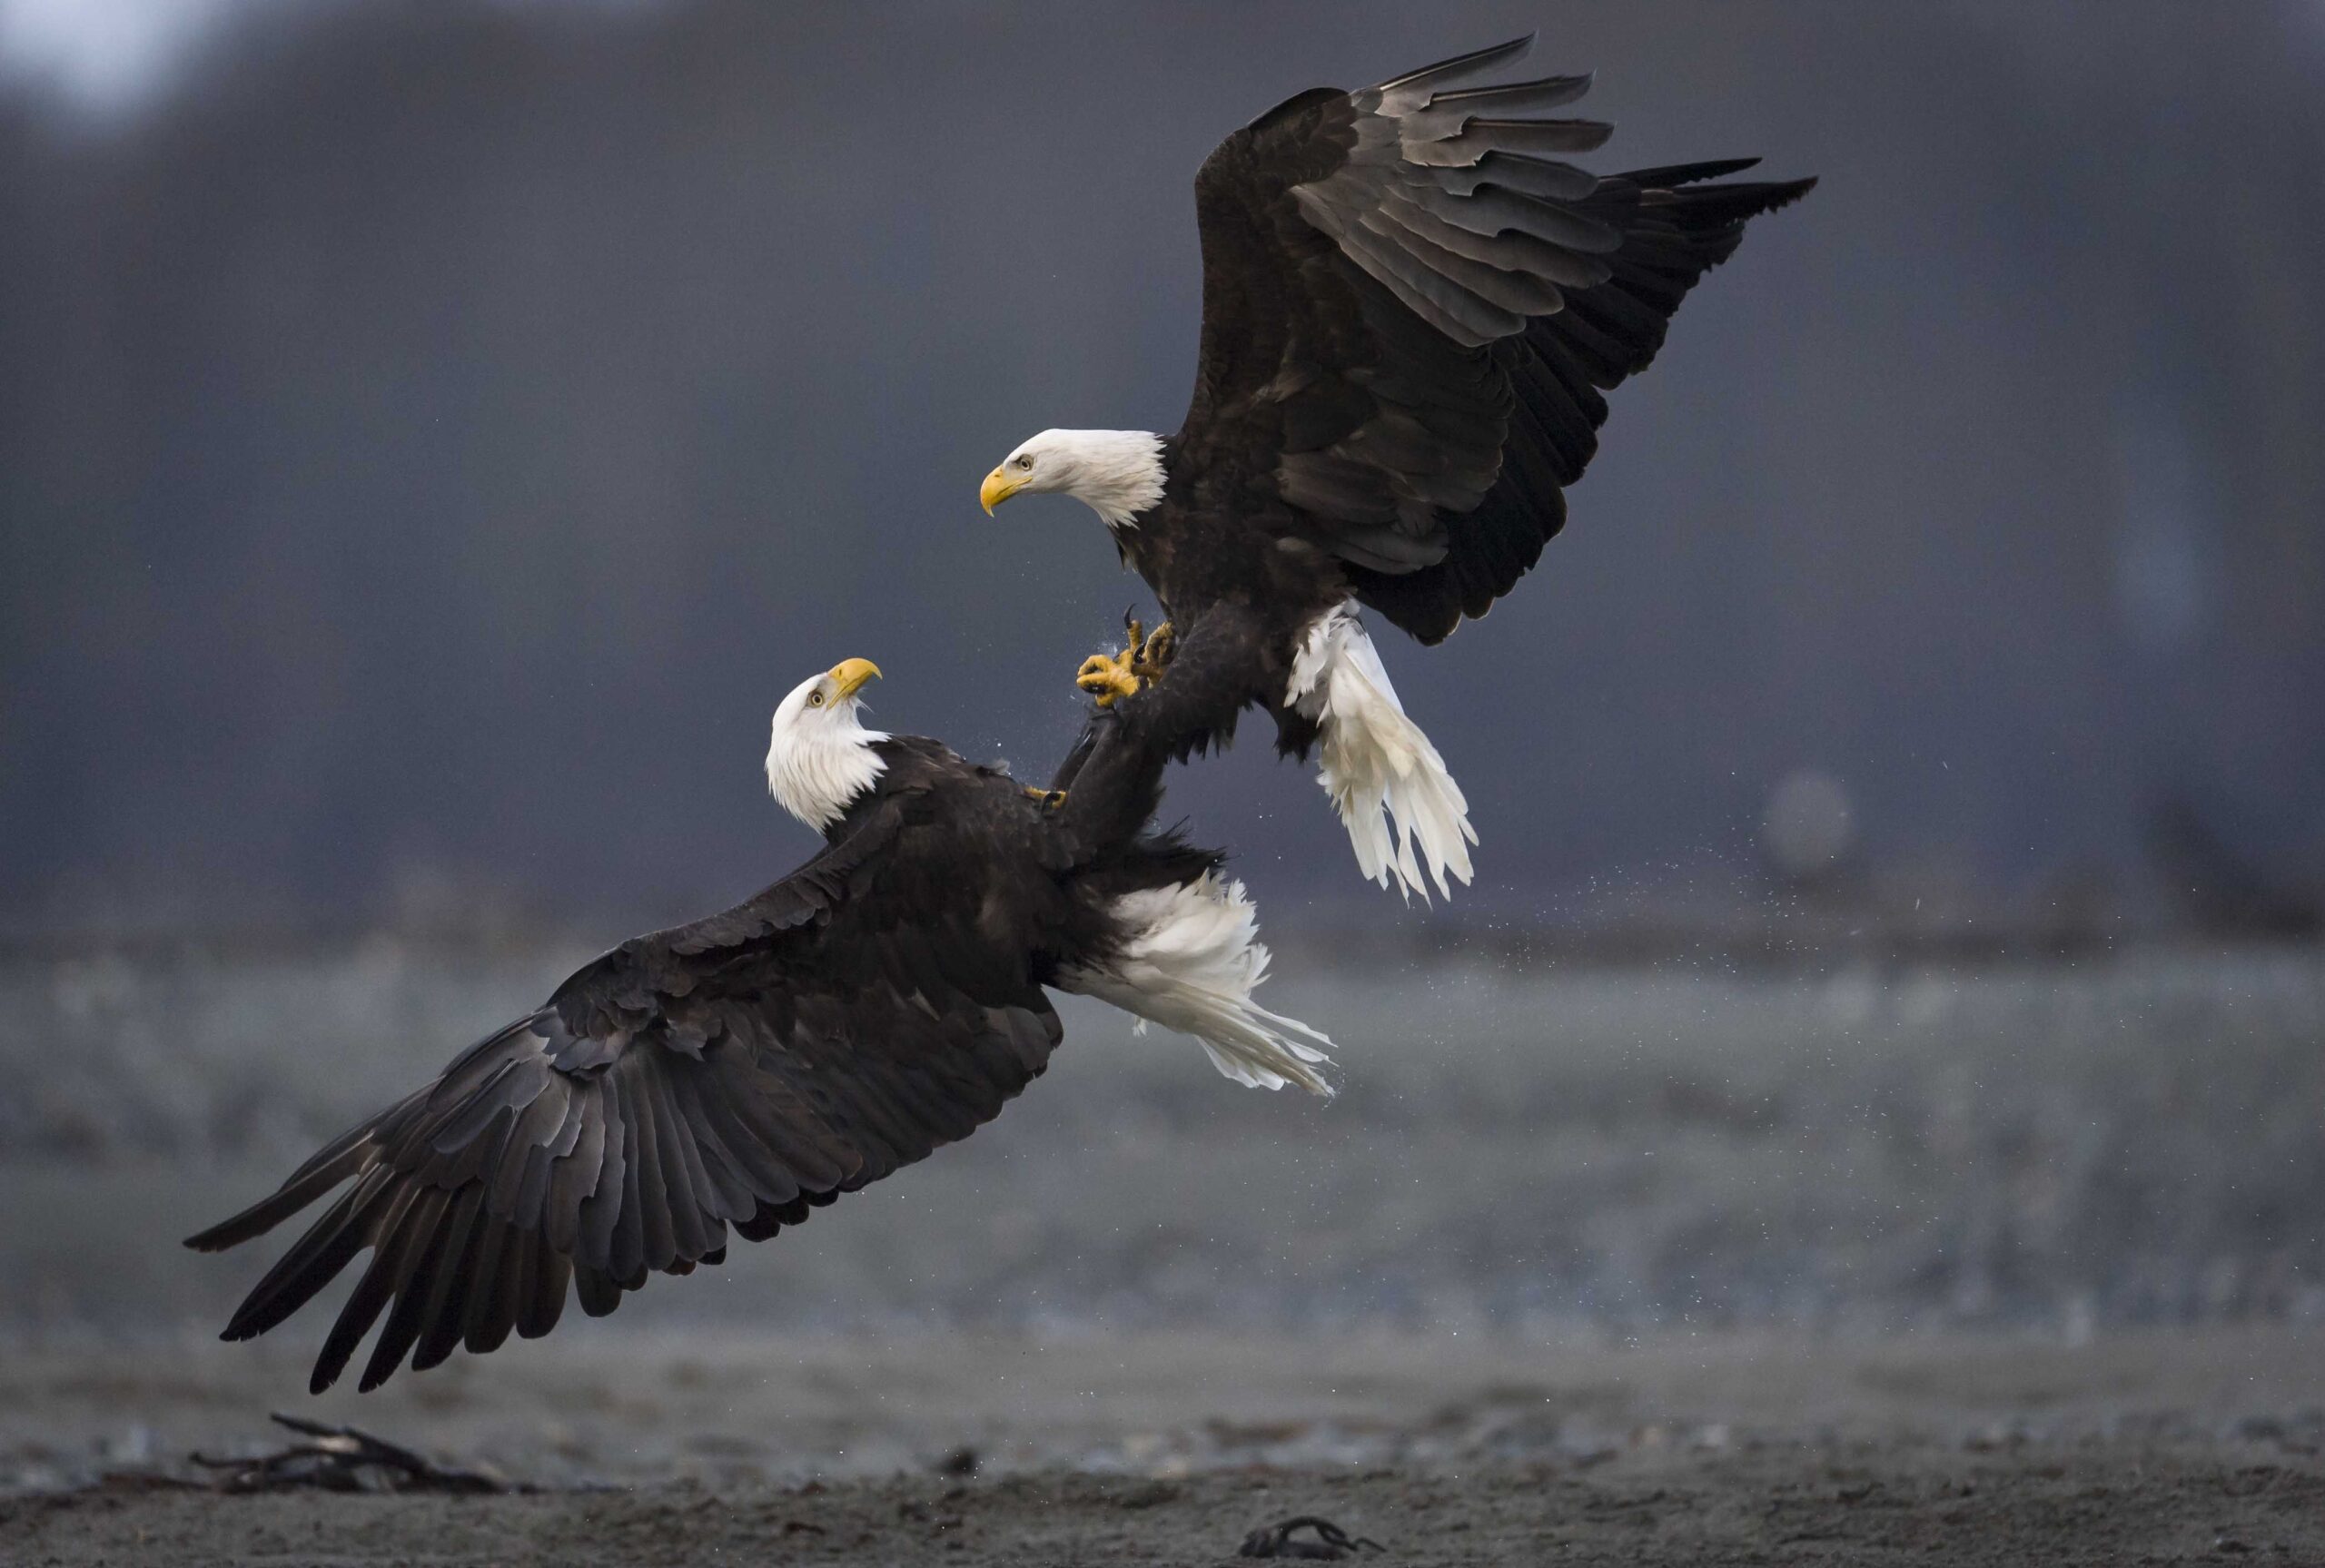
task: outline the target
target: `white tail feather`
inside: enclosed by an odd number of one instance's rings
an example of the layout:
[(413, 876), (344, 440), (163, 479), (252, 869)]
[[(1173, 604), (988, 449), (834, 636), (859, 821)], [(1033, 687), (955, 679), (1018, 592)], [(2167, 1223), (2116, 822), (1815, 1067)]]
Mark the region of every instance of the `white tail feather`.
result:
[(1362, 873), (1384, 888), (1393, 876), (1401, 894), (1429, 896), (1420, 868), (1424, 862), (1440, 896), (1449, 897), (1449, 877), (1467, 884), (1474, 874), (1467, 846), (1479, 841), (1467, 818), (1466, 800), (1429, 738), (1406, 715), (1350, 600), (1311, 623), (1295, 661), (1286, 702), (1320, 726), (1320, 780), (1347, 828)]
[(1221, 1073), (1249, 1086), (1279, 1089), (1291, 1082), (1328, 1098), (1334, 1090), (1313, 1064), (1328, 1063), (1329, 1038), (1304, 1024), (1258, 1006), (1250, 994), (1264, 980), (1270, 954), (1256, 939), (1256, 914), (1240, 883), (1224, 883), (1208, 874), (1192, 883), (1132, 892), (1116, 901), (1113, 911), (1130, 933), (1118, 954), (1102, 968), (1069, 969), (1058, 976), (1059, 989), (1090, 996), (1199, 1040)]

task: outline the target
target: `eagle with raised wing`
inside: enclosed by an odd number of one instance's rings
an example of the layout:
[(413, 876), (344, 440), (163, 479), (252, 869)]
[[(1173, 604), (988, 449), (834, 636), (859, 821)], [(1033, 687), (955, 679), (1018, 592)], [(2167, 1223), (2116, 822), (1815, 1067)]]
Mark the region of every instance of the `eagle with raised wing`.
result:
[(1064, 492), (1091, 506), (1171, 618), (1156, 637), (1084, 662), (1081, 683), (1106, 704), (1153, 684), (1136, 727), (1192, 751), (1224, 739), (1247, 705), (1271, 712), (1286, 754), (1319, 753), (1321, 773), (1367, 877), (1409, 893), (1471, 878), (1468, 804), (1433, 744), (1405, 714), (1357, 610), (1365, 606), (1426, 644), (1437, 644), (1511, 589), (1566, 520), (1564, 494), (1595, 453), (1608, 390), (1650, 363), (1683, 297), (1738, 246), (1747, 220), (1795, 201), (1815, 182), (1731, 181), (1757, 160), (1725, 160), (1596, 176), (1569, 160), (1605, 143), (1609, 124), (1552, 114), (1588, 91), (1584, 74), (1480, 86), (1476, 80), (1525, 53), (1527, 37), (1358, 90), (1316, 89), (1293, 97), (1219, 143), (1194, 182), (1202, 259), (1202, 316), (1193, 398), (1177, 433), (1052, 429), (1023, 443), (984, 478), (980, 497), (987, 511), (1018, 493)]

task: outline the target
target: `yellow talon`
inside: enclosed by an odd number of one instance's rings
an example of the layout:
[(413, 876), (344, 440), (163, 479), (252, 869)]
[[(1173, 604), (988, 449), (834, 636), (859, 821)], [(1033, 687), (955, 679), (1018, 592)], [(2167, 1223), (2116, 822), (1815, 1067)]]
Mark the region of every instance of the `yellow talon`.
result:
[(1076, 676), (1077, 685), (1105, 708), (1121, 697), (1134, 695), (1143, 684), (1160, 679), (1171, 660), (1175, 635), (1169, 622), (1159, 626), (1149, 637), (1141, 620), (1125, 616), (1126, 644), (1119, 654), (1094, 654), (1084, 660)]
[(1046, 790), (1031, 786), (1024, 786), (1024, 794), (1050, 809), (1055, 809), (1063, 805), (1068, 797), (1065, 790)]
[(1146, 637), (1142, 621), (1125, 616), (1126, 644), (1119, 654), (1096, 653), (1085, 659), (1077, 673), (1076, 684), (1093, 697), (1100, 707), (1110, 707), (1119, 698), (1136, 694), (1144, 680), (1156, 679), (1168, 657), (1168, 638), (1163, 638), (1163, 654), (1160, 661), (1149, 662), (1145, 653), (1154, 645)]
[(1077, 674), (1076, 685), (1093, 697), (1101, 707), (1109, 707), (1120, 697), (1134, 695), (1143, 684), (1132, 671), (1130, 656), (1127, 651), (1123, 655), (1093, 654), (1085, 660)]

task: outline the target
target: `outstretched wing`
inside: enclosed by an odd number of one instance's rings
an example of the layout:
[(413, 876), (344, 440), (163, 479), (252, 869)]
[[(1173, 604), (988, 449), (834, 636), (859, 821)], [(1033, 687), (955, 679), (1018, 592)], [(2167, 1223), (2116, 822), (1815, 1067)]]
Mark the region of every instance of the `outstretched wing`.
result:
[(996, 961), (960, 899), (917, 900), (933, 868), (907, 851), (916, 828), (893, 803), (863, 828), (745, 905), (701, 922), (627, 942), (566, 981), (547, 1006), (472, 1047), (427, 1087), (332, 1141), (262, 1203), (188, 1242), (208, 1251), (245, 1241), (350, 1182), (234, 1314), (224, 1337), (247, 1338), (282, 1323), (368, 1248), (373, 1257), (324, 1343), (310, 1386), (318, 1392), (335, 1381), (374, 1322), (387, 1316), (360, 1386), (376, 1387), (410, 1355), (416, 1369), (552, 1328), (570, 1285), (592, 1316), (609, 1312), (654, 1271), (678, 1273), (723, 1260), (729, 1229), (756, 1240), (981, 1127), (1043, 1070), (1061, 1034), (1057, 1018), (1023, 965)]
[(1481, 86), (1462, 85), (1526, 51), (1529, 37), (1449, 61), (1357, 93), (1321, 88), (1299, 95), (1226, 139), (1204, 163), (1195, 183), (1204, 266), (1204, 317), (1195, 394), (1172, 457), (1195, 506), (1239, 516), (1274, 501), (1350, 568), (1363, 597), (1410, 633), (1433, 643), (1511, 587), (1565, 520), (1562, 488), (1581, 475), (1608, 410), (1599, 393), (1650, 362), (1682, 297), (1739, 243), (1746, 219), (1794, 200), (1815, 182), (1699, 184), (1751, 166), (1751, 159), (1597, 177), (1565, 158), (1602, 145), (1611, 126), (1548, 114), (1588, 91), (1588, 75)]

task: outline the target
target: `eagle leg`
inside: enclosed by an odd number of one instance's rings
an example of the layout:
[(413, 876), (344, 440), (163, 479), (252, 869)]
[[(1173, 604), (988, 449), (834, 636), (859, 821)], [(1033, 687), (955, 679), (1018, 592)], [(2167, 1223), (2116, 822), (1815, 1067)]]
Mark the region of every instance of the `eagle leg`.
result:
[(1130, 667), (1133, 675), (1147, 682), (1158, 681), (1168, 667), (1174, 651), (1175, 633), (1173, 626), (1166, 620), (1141, 643), (1137, 643), (1135, 636), (1136, 623), (1133, 623), (1135, 652), (1132, 654)]
[(1061, 789), (1043, 789), (1031, 786), (1024, 786), (1023, 793), (1046, 808), (1054, 810), (1063, 806), (1067, 799), (1067, 791)]

